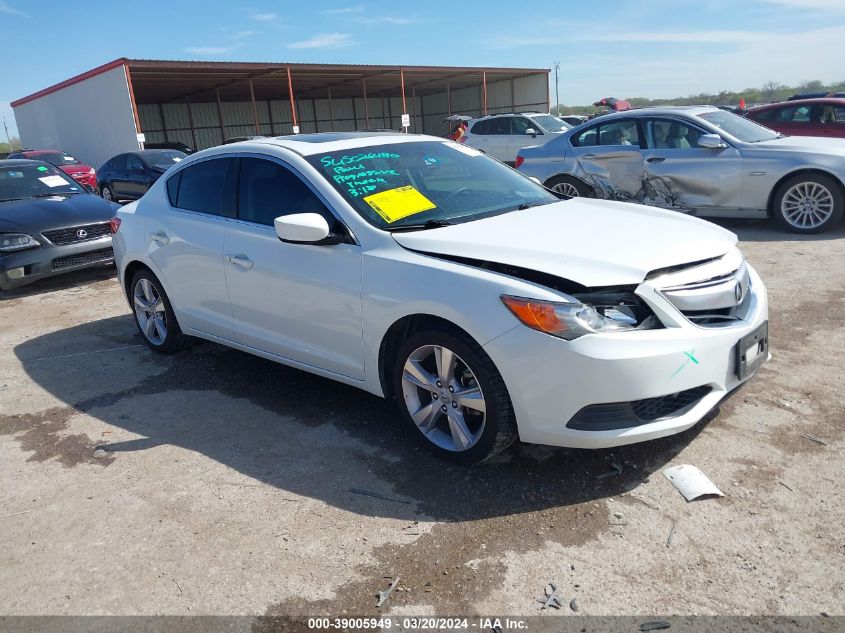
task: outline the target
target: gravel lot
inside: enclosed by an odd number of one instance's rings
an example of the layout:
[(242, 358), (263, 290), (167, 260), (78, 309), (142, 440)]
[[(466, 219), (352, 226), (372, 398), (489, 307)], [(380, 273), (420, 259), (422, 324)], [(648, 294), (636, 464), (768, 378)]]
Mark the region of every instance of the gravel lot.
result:
[[(845, 331), (845, 228), (813, 239), (789, 236), (766, 224), (726, 223), (741, 236), (744, 250), (770, 288), (772, 360), (709, 420), (675, 438), (608, 451), (576, 451), (522, 445), (490, 464), (470, 469), (445, 465), (412, 444), (391, 404), (348, 387), (213, 344), (200, 344), (174, 357), (157, 357), (143, 346), (110, 268), (52, 281), (6, 295), (0, 309), (0, 614), (237, 614), (253, 616), (292, 614), (537, 614), (544, 584), (556, 582), (565, 606), (575, 597), (581, 614), (845, 614), (845, 500), (842, 486)], [(660, 472), (665, 466), (684, 463), (698, 466), (727, 494), (723, 499), (686, 503)], [(375, 597), (397, 574), (402, 579), (384, 608), (377, 610)], [(614, 463), (623, 466), (622, 475), (596, 479)], [(93, 452), (106, 444), (105, 458)]]

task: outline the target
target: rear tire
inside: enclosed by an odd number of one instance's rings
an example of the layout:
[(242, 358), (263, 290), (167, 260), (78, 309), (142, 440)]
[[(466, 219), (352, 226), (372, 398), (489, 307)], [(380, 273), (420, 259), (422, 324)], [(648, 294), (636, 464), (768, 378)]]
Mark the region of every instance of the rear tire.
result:
[(135, 274), (130, 285), (129, 298), (136, 324), (144, 341), (153, 351), (163, 354), (171, 354), (181, 350), (188, 338), (181, 331), (171, 304), (159, 281), (152, 272), (146, 269), (141, 269)]
[(107, 201), (112, 202), (118, 202), (117, 198), (114, 195), (113, 191), (110, 186), (106, 185), (102, 185), (100, 189), (100, 193), (101, 197)]
[(443, 459), (462, 464), (471, 464), (484, 461), (507, 449), (518, 437), (514, 411), (503, 379), (489, 356), (469, 336), (437, 330), (430, 330), (414, 334), (402, 343), (396, 354), (391, 377), (396, 400), (402, 416), (413, 429), (412, 433), (429, 449)]
[(557, 176), (546, 182), (545, 186), (555, 192), (572, 197), (580, 197), (591, 198), (595, 197), (595, 193), (593, 189), (578, 179), (570, 176)]
[(845, 203), (845, 196), (842, 185), (835, 178), (822, 174), (811, 173), (809, 174), (799, 174), (786, 180), (778, 189), (772, 201), (772, 209), (774, 217), (781, 226), (793, 232), (801, 234), (810, 234), (824, 232), (834, 227), (842, 220)]

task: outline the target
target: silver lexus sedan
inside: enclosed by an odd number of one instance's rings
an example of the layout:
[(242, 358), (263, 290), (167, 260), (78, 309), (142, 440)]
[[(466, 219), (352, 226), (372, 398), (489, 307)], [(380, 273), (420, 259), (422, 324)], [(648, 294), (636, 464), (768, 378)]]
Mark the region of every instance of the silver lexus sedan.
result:
[(800, 233), (815, 233), (831, 229), (842, 219), (845, 197), (845, 139), (784, 136), (727, 111), (707, 106), (647, 108), (605, 115), (570, 130), (544, 144), (520, 149), (515, 165), (518, 170), (558, 192), (573, 196), (584, 196), (643, 203), (704, 217), (774, 218), (787, 229)]

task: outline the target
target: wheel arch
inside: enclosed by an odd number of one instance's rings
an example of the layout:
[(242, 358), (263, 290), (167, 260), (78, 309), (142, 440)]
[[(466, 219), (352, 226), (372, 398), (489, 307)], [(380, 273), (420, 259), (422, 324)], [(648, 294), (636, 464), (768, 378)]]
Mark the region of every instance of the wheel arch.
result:
[(378, 357), (378, 371), (379, 381), (384, 397), (390, 399), (395, 395), (389, 373), (396, 354), (402, 341), (417, 332), (432, 329), (436, 329), (468, 338), (477, 348), (481, 348), (481, 344), (467, 331), (448, 319), (431, 314), (421, 313), (405, 315), (392, 323), (383, 336), (380, 343)]
[(127, 299), (131, 304), (131, 282), (135, 275), (141, 270), (147, 270), (158, 278), (155, 272), (144, 262), (136, 259), (129, 262), (124, 269), (123, 276), (123, 287), (124, 293)]
[(595, 187), (588, 183), (582, 178), (571, 174), (570, 174), (561, 173), (548, 177), (543, 183), (544, 187), (551, 188), (553, 180), (559, 179), (566, 179), (576, 181), (580, 183), (585, 187), (591, 190), (595, 191)]
[(804, 174), (809, 175), (819, 175), (831, 178), (839, 185), (841, 194), (845, 195), (845, 184), (840, 177), (833, 173), (822, 168), (814, 167), (807, 167), (794, 170), (784, 175), (774, 184), (769, 193), (766, 207), (769, 217), (774, 217), (774, 212), (773, 203), (778, 191), (786, 181), (796, 176)]

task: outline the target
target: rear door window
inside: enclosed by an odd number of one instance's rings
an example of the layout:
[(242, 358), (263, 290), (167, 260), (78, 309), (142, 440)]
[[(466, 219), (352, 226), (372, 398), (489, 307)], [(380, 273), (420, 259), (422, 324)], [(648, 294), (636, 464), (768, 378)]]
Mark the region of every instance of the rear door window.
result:
[(598, 134), (599, 126), (595, 126), (585, 130), (572, 138), (572, 144), (578, 147), (586, 147), (598, 145)]
[(228, 196), (224, 195), (230, 185), (231, 173), (236, 160), (227, 158), (208, 160), (189, 166), (168, 180), (168, 195), (171, 195), (171, 182), (178, 176), (178, 181), (174, 183), (176, 203), (177, 208), (205, 213), (213, 215), (231, 215), (231, 205), (227, 203)]

